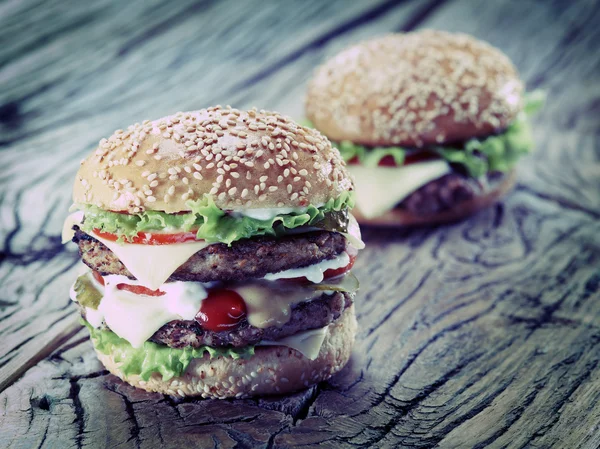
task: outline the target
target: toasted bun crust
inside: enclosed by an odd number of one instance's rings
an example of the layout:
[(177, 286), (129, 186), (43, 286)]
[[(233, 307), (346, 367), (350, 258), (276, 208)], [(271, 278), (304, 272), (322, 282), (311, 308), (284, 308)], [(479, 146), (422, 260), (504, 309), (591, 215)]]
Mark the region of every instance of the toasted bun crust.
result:
[(235, 210), (252, 208), (301, 207), (311, 204), (322, 204), (353, 187), (338, 151), (317, 131), (299, 125), (288, 118), (273, 112), (251, 110), (247, 111), (216, 107), (168, 116), (157, 120), (134, 124), (124, 131), (118, 130), (110, 138), (101, 140), (97, 149), (82, 162), (75, 181), (73, 199), (75, 203), (91, 204), (107, 210), (137, 213), (148, 209), (173, 213), (190, 210), (187, 201), (202, 198), (204, 194), (210, 194), (220, 209)]
[(522, 108), (523, 85), (512, 63), (502, 52), (486, 43), (464, 34), (426, 30), (402, 34), (393, 34), (359, 43), (343, 51), (318, 68), (309, 86), (306, 101), (306, 114), (318, 129), (334, 141), (347, 140), (370, 146), (384, 146), (397, 145), (414, 147), (463, 141), (472, 137), (483, 136), (507, 127)]
[(360, 212), (359, 208), (355, 208), (352, 213), (361, 225), (386, 226), (402, 226), (425, 225), (441, 223), (447, 223), (457, 221), (475, 213), (491, 205), (514, 187), (516, 179), (516, 172), (513, 170), (492, 190), (485, 194), (468, 201), (461, 203), (456, 207), (436, 214), (417, 215), (400, 208), (393, 209), (380, 216), (370, 219), (365, 218)]
[(137, 375), (127, 376), (122, 372), (112, 355), (106, 355), (96, 351), (99, 359), (109, 371), (131, 385), (149, 391), (176, 396), (197, 396), (221, 399), (234, 397), (239, 398), (253, 396), (290, 393), (305, 388), (329, 378), (343, 368), (350, 358), (357, 327), (354, 309), (352, 305), (343, 312), (342, 316), (330, 326), (317, 359), (311, 361), (295, 350), (284, 346), (273, 346), (257, 347), (254, 356), (245, 360), (241, 359), (221, 358), (211, 359), (207, 356), (192, 361), (182, 376), (163, 381), (161, 375), (155, 372), (148, 381), (143, 381)]

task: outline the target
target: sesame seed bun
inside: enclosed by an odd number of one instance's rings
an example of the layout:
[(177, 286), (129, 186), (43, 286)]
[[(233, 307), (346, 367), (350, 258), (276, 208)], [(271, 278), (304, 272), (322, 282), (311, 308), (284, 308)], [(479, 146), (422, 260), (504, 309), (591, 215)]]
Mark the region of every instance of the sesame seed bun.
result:
[(202, 198), (204, 194), (210, 194), (221, 209), (236, 210), (253, 208), (302, 207), (312, 204), (320, 205), (348, 190), (352, 190), (352, 184), (338, 151), (317, 131), (299, 125), (288, 118), (274, 112), (250, 110), (244, 111), (216, 106), (211, 108), (168, 116), (157, 120), (134, 124), (124, 131), (119, 129), (110, 138), (101, 140), (97, 149), (82, 162), (75, 181), (73, 199), (75, 203), (95, 205), (106, 210), (134, 213), (150, 210), (174, 213), (191, 210), (185, 202)]
[(522, 108), (523, 85), (514, 66), (502, 52), (486, 43), (464, 34), (426, 30), (402, 34), (393, 34), (359, 43), (343, 51), (318, 68), (309, 86), (306, 101), (306, 113), (317, 129), (334, 141), (347, 140), (369, 146), (392, 146), (422, 147), (427, 145), (460, 142), (473, 137), (485, 136), (506, 128)]
[(516, 172), (513, 170), (507, 174), (503, 180), (494, 188), (484, 194), (463, 202), (452, 208), (438, 213), (430, 214), (415, 214), (398, 207), (388, 211), (382, 215), (372, 218), (366, 218), (361, 214), (359, 209), (355, 208), (352, 213), (361, 225), (382, 226), (403, 226), (426, 225), (445, 223), (449, 223), (463, 219), (473, 214), (482, 209), (489, 207), (513, 188), (516, 181)]
[(109, 371), (131, 385), (148, 391), (177, 396), (200, 396), (204, 398), (224, 399), (234, 397), (238, 398), (272, 394), (285, 394), (300, 390), (329, 378), (342, 369), (349, 360), (357, 328), (354, 307), (352, 306), (343, 312), (342, 316), (329, 327), (318, 356), (315, 360), (310, 360), (297, 351), (285, 346), (256, 346), (255, 355), (248, 359), (235, 359), (224, 357), (210, 359), (207, 354), (202, 358), (193, 360), (183, 375), (164, 382), (160, 374), (154, 373), (148, 381), (142, 381), (138, 375), (125, 375), (112, 354), (106, 355), (96, 350), (99, 359)]

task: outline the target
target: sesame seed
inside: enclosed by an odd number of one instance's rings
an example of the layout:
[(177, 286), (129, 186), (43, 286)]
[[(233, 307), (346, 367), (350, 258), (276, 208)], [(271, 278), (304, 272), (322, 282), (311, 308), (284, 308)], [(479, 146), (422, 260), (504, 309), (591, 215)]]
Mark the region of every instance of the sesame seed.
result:
[(159, 182), (156, 180), (155, 180), (150, 183), (150, 187), (154, 187), (158, 186)]
[(145, 199), (149, 202), (155, 202), (156, 200), (157, 199), (153, 196), (149, 196)]

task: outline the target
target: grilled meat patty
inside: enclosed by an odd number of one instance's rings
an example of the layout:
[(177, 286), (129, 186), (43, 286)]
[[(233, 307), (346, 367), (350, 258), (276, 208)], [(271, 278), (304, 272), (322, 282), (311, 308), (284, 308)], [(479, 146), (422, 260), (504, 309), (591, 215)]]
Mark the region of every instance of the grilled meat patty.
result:
[[(337, 292), (333, 294), (324, 294), (316, 299), (297, 304), (292, 307), (290, 319), (287, 323), (280, 327), (275, 326), (262, 329), (250, 325), (245, 318), (234, 330), (220, 331), (211, 331), (205, 330), (195, 321), (172, 321), (164, 325), (151, 337), (150, 341), (176, 348), (182, 348), (186, 346), (198, 347), (204, 345), (214, 347), (221, 347), (225, 346), (242, 347), (255, 344), (262, 340), (276, 341), (282, 338), (307, 330), (321, 328), (337, 320), (344, 310), (352, 305), (354, 294)], [(85, 308), (80, 306), (80, 312), (85, 317)]]
[[(331, 259), (342, 253), (346, 249), (347, 241), (342, 234), (326, 231), (318, 231), (278, 238), (272, 237), (260, 237), (233, 242), (230, 246), (220, 243), (213, 244), (199, 251), (173, 273), (168, 281), (195, 281), (199, 282), (222, 281), (242, 281), (293, 268), (308, 266), (326, 259)], [(74, 226), (75, 234), (72, 241), (78, 244), (81, 258), (87, 266), (103, 275), (115, 274), (127, 276), (131, 279), (135, 278), (112, 251), (96, 239)]]
[(487, 193), (494, 188), (505, 179), (506, 174), (501, 172), (495, 172), (489, 173), (482, 177), (478, 178), (469, 177), (456, 172), (452, 172), (438, 179), (431, 181), (412, 193), (401, 202), (397, 207), (404, 209), (416, 214), (420, 215), (437, 213), (457, 207), (463, 202), (470, 200)]

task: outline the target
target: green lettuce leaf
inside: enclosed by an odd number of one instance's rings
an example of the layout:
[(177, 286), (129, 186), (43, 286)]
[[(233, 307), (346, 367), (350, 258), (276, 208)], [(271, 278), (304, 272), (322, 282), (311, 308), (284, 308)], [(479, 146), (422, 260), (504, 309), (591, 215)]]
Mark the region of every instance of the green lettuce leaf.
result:
[[(488, 137), (484, 139), (471, 139), (461, 148), (449, 146), (439, 146), (427, 147), (428, 151), (436, 153), (442, 158), (451, 163), (462, 165), (471, 177), (479, 177), (489, 172), (510, 170), (521, 156), (531, 151), (534, 145), (530, 127), (527, 117), (532, 115), (542, 107), (545, 101), (545, 94), (538, 90), (526, 94), (524, 109), (504, 133)], [(395, 146), (387, 147), (368, 147), (348, 141), (342, 141), (334, 144), (339, 150), (346, 163), (356, 157), (361, 165), (369, 167), (376, 167), (384, 156), (389, 155), (393, 157), (397, 165), (401, 165), (405, 159), (407, 153), (414, 151), (414, 149)], [(303, 120), (303, 126), (314, 127), (308, 120)]]
[(201, 358), (208, 353), (210, 358), (229, 357), (236, 359), (251, 357), (254, 353), (254, 345), (242, 348), (216, 348), (204, 346), (198, 348), (186, 347), (182, 349), (177, 349), (147, 341), (139, 348), (134, 348), (125, 340), (119, 337), (111, 331), (96, 329), (83, 319), (84, 324), (89, 330), (94, 347), (103, 354), (111, 354), (116, 362), (121, 364), (121, 369), (125, 375), (139, 375), (141, 379), (147, 381), (153, 373), (160, 373), (165, 381), (182, 375), (194, 358)]
[(310, 204), (305, 212), (280, 215), (268, 220), (260, 220), (233, 213), (227, 213), (216, 206), (211, 196), (207, 195), (198, 200), (186, 202), (192, 212), (181, 214), (171, 214), (155, 211), (148, 211), (138, 214), (129, 215), (107, 211), (91, 205), (77, 205), (84, 212), (85, 218), (81, 228), (88, 233), (95, 229), (118, 235), (120, 239), (130, 239), (140, 232), (151, 231), (167, 231), (175, 232), (197, 230), (197, 238), (211, 243), (220, 242), (228, 244), (241, 239), (265, 235), (280, 235), (285, 233), (287, 229), (291, 229), (306, 225), (316, 225), (325, 220), (327, 214), (349, 209), (354, 206), (354, 192), (345, 191), (338, 198), (330, 200), (320, 208)]

